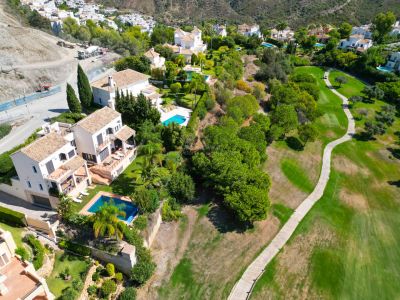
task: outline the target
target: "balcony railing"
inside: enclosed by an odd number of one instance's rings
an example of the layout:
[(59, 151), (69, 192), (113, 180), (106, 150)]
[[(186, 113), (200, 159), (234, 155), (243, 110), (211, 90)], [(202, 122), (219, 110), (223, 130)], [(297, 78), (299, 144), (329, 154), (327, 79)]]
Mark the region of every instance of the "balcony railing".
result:
[(96, 152), (98, 153), (102, 151), (105, 147), (109, 145), (110, 141), (110, 139), (111, 138), (107, 137), (102, 141), (104, 142), (96, 147)]

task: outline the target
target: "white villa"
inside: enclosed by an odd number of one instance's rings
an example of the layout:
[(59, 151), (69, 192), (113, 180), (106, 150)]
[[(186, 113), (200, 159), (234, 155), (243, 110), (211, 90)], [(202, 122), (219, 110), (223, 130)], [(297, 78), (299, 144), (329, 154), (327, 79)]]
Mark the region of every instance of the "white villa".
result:
[(56, 124), (52, 126), (45, 126), (42, 132), (44, 135), (30, 144), (24, 147), (11, 155), (12, 160), (18, 176), (19, 182), (25, 193), (25, 200), (35, 204), (47, 207), (57, 207), (58, 201), (56, 196), (57, 192), (67, 194), (72, 196), (76, 196), (88, 186), (91, 182), (90, 174), (85, 160), (81, 157), (77, 155), (75, 144), (75, 138), (73, 133), (68, 125), (62, 126)]
[(352, 30), (351, 35), (360, 35), (364, 36), (365, 39), (372, 39), (372, 32), (370, 30), (371, 25), (364, 25), (357, 27), (353, 27)]
[(142, 93), (149, 99), (152, 101), (153, 105), (158, 106), (161, 102), (161, 95), (157, 93), (157, 88), (149, 83), (150, 76), (130, 69), (116, 72), (111, 75), (102, 78), (90, 84), (93, 91), (94, 102), (103, 106), (108, 106), (113, 109), (115, 109), (115, 94), (117, 89), (125, 94), (130, 93), (134, 96), (136, 96)]
[(165, 62), (165, 58), (161, 56), (160, 55), (160, 54), (155, 51), (153, 47), (144, 54), (145, 58), (146, 56), (151, 62), (151, 68), (164, 68)]
[(258, 37), (259, 37), (263, 36), (261, 35), (260, 26), (257, 24), (250, 25), (246, 24), (240, 24), (242, 25), (238, 25), (238, 33), (248, 37), (255, 35)]
[(283, 30), (272, 29), (271, 32), (271, 38), (276, 40), (284, 42), (293, 40), (294, 38), (294, 31), (289, 28), (287, 28)]
[(39, 132), (40, 138), (11, 155), (14, 166), (19, 177), (11, 182), (21, 198), (31, 203), (49, 208), (56, 208), (59, 200), (56, 194), (63, 193), (74, 198), (86, 190), (91, 183), (109, 184), (136, 158), (136, 151), (134, 139), (135, 131), (122, 123), (121, 114), (107, 106), (91, 114), (74, 125), (58, 123), (44, 125), (43, 130)]
[(224, 37), (228, 36), (227, 35), (227, 33), (226, 26), (224, 25), (218, 25), (218, 24), (213, 26), (213, 30), (215, 31), (217, 35)]
[(136, 157), (136, 151), (134, 139), (135, 135), (135, 131), (128, 126), (122, 124), (121, 114), (108, 106), (96, 111), (80, 121), (73, 126), (72, 130), (75, 136), (75, 140), (78, 153), (90, 166), (90, 172), (94, 182), (102, 184), (108, 184), (116, 178)]
[(372, 40), (365, 37), (365, 35), (361, 34), (355, 34), (350, 36), (347, 40), (341, 40), (339, 47), (339, 48), (344, 49), (353, 49), (359, 52), (363, 52), (373, 46), (373, 44)]
[(0, 229), (0, 299), (9, 300), (21, 299), (30, 300), (52, 300), (56, 298), (54, 296), (49, 290), (45, 279), (39, 276), (36, 272), (32, 264), (28, 262), (24, 262), (14, 253), (17, 247), (10, 232)]
[(191, 32), (185, 32), (179, 28), (175, 30), (174, 37), (174, 45), (164, 44), (164, 46), (168, 47), (176, 54), (180, 54), (185, 56), (187, 62), (190, 63), (192, 54), (197, 54), (206, 51), (207, 45), (203, 43), (202, 36), (202, 31), (195, 26)]
[(395, 36), (400, 35), (400, 21), (396, 21), (396, 23), (395, 23), (391, 32), (390, 35)]
[(386, 65), (387, 68), (392, 70), (393, 71), (399, 71), (400, 73), (400, 52), (395, 52), (390, 55)]

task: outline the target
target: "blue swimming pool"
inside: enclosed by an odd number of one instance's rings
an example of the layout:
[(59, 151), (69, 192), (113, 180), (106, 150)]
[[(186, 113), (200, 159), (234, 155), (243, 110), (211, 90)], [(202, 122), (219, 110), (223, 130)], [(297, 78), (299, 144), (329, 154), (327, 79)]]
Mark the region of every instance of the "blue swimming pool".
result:
[(274, 45), (270, 43), (269, 43), (264, 42), (260, 45), (266, 48), (270, 48), (274, 47)]
[(186, 117), (185, 117), (181, 115), (174, 115), (174, 116), (162, 122), (162, 124), (166, 126), (170, 124), (171, 123), (176, 123), (180, 125), (181, 125), (186, 122)]
[(321, 43), (317, 43), (313, 46), (317, 47), (321, 47), (319, 48), (325, 47), (325, 44)]
[(107, 204), (111, 202), (125, 212), (125, 216), (120, 216), (118, 217), (119, 219), (128, 223), (132, 222), (132, 221), (137, 214), (138, 212), (138, 208), (131, 202), (125, 201), (118, 198), (106, 196), (107, 195), (100, 195), (97, 199), (90, 207), (87, 212), (95, 213), (100, 210), (101, 207), (105, 204)]
[(384, 72), (390, 72), (394, 71), (390, 68), (385, 66), (381, 66), (377, 67), (377, 70)]

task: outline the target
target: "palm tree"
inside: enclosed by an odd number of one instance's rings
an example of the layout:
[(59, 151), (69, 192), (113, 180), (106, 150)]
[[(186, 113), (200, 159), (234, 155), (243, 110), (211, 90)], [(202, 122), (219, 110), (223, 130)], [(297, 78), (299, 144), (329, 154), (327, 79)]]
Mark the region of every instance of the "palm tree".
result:
[(121, 210), (118, 206), (115, 206), (113, 202), (106, 203), (91, 217), (93, 224), (93, 228), (94, 234), (96, 238), (101, 237), (114, 237), (118, 240), (123, 238), (123, 222), (117, 217), (125, 217), (125, 212)]
[(197, 55), (199, 63), (200, 63), (201, 71), (203, 71), (203, 65), (206, 58), (205, 54), (203, 53), (198, 53), (198, 55)]

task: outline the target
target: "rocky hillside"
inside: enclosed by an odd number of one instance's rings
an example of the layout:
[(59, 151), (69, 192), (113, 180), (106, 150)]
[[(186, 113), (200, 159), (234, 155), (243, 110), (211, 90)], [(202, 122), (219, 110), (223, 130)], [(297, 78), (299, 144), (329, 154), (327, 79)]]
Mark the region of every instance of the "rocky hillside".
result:
[(296, 26), (313, 22), (317, 23), (324, 22), (339, 22), (343, 20), (351, 21), (354, 23), (361, 23), (368, 22), (377, 12), (391, 10), (400, 15), (400, 0), (148, 0), (144, 1), (138, 0), (99, 0), (106, 4), (112, 4), (120, 8), (130, 8), (154, 15), (158, 18), (169, 23), (190, 23), (206, 19), (214, 19), (238, 22), (251, 21), (264, 22), (269, 25), (273, 25), (282, 20), (288, 20), (292, 26)]

